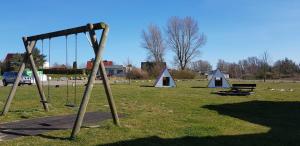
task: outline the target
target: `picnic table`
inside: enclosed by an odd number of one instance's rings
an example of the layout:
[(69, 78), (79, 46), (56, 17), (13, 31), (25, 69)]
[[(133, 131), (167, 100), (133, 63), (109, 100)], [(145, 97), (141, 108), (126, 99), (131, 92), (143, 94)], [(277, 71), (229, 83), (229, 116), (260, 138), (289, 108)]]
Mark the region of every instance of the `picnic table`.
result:
[(256, 84), (232, 84), (231, 90), (236, 91), (250, 90), (251, 92), (256, 88)]
[(256, 87), (256, 84), (232, 84), (232, 86), (230, 90), (228, 91), (220, 91), (216, 92), (216, 94), (228, 96), (227, 95), (239, 96), (243, 96), (250, 95)]

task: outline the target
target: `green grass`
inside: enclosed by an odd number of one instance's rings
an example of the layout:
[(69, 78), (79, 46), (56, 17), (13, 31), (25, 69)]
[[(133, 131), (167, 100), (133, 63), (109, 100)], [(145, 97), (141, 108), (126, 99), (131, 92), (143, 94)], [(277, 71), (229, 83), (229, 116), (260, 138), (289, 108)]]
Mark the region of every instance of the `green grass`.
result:
[[(126, 84), (113, 84), (112, 89), (119, 112), (127, 116), (121, 119), (121, 127), (117, 127), (112, 124), (112, 120), (108, 120), (100, 124), (100, 128), (82, 128), (76, 140), (72, 141), (64, 140), (70, 136), (70, 130), (48, 132), (40, 136), (24, 137), (18, 138), (10, 141), (0, 142), (0, 145), (93, 145), (108, 145), (115, 146), (119, 145), (142, 146), (167, 145), (171, 146), (182, 145), (213, 145), (217, 146), (230, 145), (247, 145), (251, 146), (256, 145), (260, 146), (263, 145), (299, 145), (300, 141), (300, 96), (300, 83), (267, 83), (257, 82), (258, 86), (254, 95), (248, 96), (220, 96), (210, 93), (218, 89), (201, 88), (206, 86), (207, 81), (181, 81), (177, 82), (177, 88), (163, 88), (141, 87), (139, 86), (152, 84), (148, 82), (134, 82), (130, 85)], [(65, 87), (56, 88), (52, 88), (50, 112), (45, 113), (39, 102), (37, 90), (34, 86), (21, 86), (18, 89), (9, 113), (5, 116), (0, 118), (0, 122), (5, 122), (46, 116), (76, 113), (75, 109), (65, 107)], [(92, 97), (89, 104), (88, 111), (109, 111), (106, 99), (102, 85), (94, 86)], [(10, 87), (0, 87), (0, 108), (2, 108), (9, 91)], [(270, 91), (269, 88), (280, 89), (287, 89), (292, 88), (295, 92)], [(79, 88), (82, 93), (83, 86)]]

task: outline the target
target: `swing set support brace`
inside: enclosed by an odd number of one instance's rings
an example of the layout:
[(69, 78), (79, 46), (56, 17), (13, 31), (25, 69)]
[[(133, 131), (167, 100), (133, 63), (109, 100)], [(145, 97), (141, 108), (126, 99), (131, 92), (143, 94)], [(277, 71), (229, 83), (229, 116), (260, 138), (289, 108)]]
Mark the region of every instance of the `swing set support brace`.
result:
[(80, 105), (76, 120), (71, 134), (71, 139), (74, 139), (76, 135), (79, 131), (82, 124), (82, 123), (87, 106), (95, 80), (97, 72), (98, 72), (100, 65), (100, 71), (103, 78), (104, 87), (106, 92), (112, 115), (115, 124), (119, 126), (120, 125), (119, 120), (111, 91), (105, 69), (101, 58), (107, 38), (109, 28), (107, 24), (103, 30), (102, 35), (100, 40), (100, 44), (97, 43), (96, 35), (93, 29), (93, 25), (89, 24), (88, 27), (89, 27), (89, 31), (95, 54), (95, 59), (93, 63), (93, 66), (91, 74), (89, 77), (86, 89), (85, 89), (81, 104)]
[(27, 63), (29, 58), (31, 68), (33, 72), (34, 77), (36, 82), (42, 103), (43, 107), (46, 112), (50, 110), (49, 109), (48, 104), (47, 104), (45, 95), (42, 88), (41, 82), (38, 76), (37, 70), (31, 51), (32, 53), (32, 50), (35, 46), (36, 45), (36, 41), (33, 40), (33, 41), (28, 42), (26, 37), (23, 37), (24, 47), (25, 45), (26, 50), (23, 61), (19, 69), (17, 77), (14, 83), (12, 89), (11, 87), (10, 93), (8, 97), (4, 106), (4, 108), (1, 115), (6, 115), (9, 110), (11, 103), (15, 95), (16, 90), (18, 85), (19, 85), (21, 78), (22, 75), (26, 65), (26, 61)]
[[(77, 115), (70, 138), (74, 139), (79, 132), (83, 121), (86, 110), (92, 91), (95, 81), (96, 75), (99, 69), (102, 77), (105, 90), (110, 108), (112, 115), (114, 123), (119, 126), (120, 124), (115, 104), (109, 84), (104, 65), (102, 61), (102, 54), (104, 50), (109, 29), (108, 25), (104, 23), (97, 23), (93, 24), (87, 24), (89, 25), (53, 32), (47, 33), (29, 37), (23, 37), (23, 40), (26, 50), (23, 61), (19, 69), (17, 77), (7, 99), (3, 110), (1, 115), (5, 115), (9, 111), (10, 105), (15, 95), (16, 90), (19, 83), (21, 79), (22, 74), (25, 68), (25, 63), (29, 61), (31, 68), (33, 72), (40, 96), (42, 102), (41, 102), (45, 110), (45, 111), (49, 111), (48, 105), (45, 96), (40, 79), (39, 79), (36, 66), (31, 52), (35, 45), (38, 40), (49, 39), (56, 37), (65, 36), (73, 34), (84, 33), (89, 32), (92, 43), (92, 45), (95, 55), (95, 59), (93, 63), (94, 64), (90, 75), (88, 81)], [(100, 30), (98, 29), (102, 29), (102, 33), (99, 44), (98, 44), (96, 35), (95, 30)]]

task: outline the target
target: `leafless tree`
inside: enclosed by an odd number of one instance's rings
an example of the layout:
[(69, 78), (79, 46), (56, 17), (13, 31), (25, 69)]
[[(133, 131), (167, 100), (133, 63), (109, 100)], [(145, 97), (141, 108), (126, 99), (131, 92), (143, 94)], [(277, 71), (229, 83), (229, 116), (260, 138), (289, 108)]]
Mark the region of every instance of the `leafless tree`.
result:
[(184, 70), (191, 61), (195, 57), (200, 54), (199, 48), (205, 44), (206, 40), (206, 38), (204, 34), (199, 33), (199, 29), (197, 21), (190, 17), (186, 17), (182, 19), (177, 17), (173, 17), (168, 21), (167, 26), (167, 31), (166, 29), (168, 40), (168, 44), (169, 46), (175, 54), (175, 63), (179, 66), (181, 70)]
[(163, 62), (164, 60), (165, 47), (161, 32), (160, 28), (158, 26), (154, 25), (149, 25), (147, 31), (143, 30), (142, 33), (142, 47), (146, 49), (148, 52), (148, 60), (154, 61), (157, 62)]
[(228, 71), (226, 72), (231, 76), (229, 77), (234, 78), (241, 79), (243, 72), (242, 68), (241, 68), (240, 64), (234, 63), (230, 63), (228, 67)]
[(224, 72), (228, 72), (229, 70), (230, 63), (225, 61), (221, 59), (219, 59), (217, 63), (217, 68)]
[(246, 63), (243, 64), (243, 62), (247, 62), (247, 60), (243, 60), (238, 62), (240, 63), (231, 62), (227, 62), (221, 59), (219, 59), (217, 65), (217, 69), (218, 67), (221, 71), (229, 74), (231, 78), (238, 78), (238, 79), (242, 78), (244, 67), (247, 67), (247, 65), (243, 65)]
[(256, 75), (259, 71), (260, 62), (261, 62), (259, 58), (257, 57), (248, 57), (247, 59), (241, 60), (240, 59), (239, 63), (241, 66), (241, 67), (244, 71), (246, 76), (251, 75)]
[(293, 60), (286, 58), (282, 60), (279, 60), (274, 63), (273, 70), (279, 74), (279, 77), (283, 76), (286, 77), (293, 77), (298, 71), (299, 73), (299, 67)]
[(264, 83), (266, 81), (267, 73), (269, 67), (270, 59), (269, 53), (266, 51), (265, 51), (262, 56), (261, 61), (262, 64), (261, 65), (263, 73), (263, 75)]
[(125, 60), (127, 61), (124, 61), (123, 65), (126, 67), (133, 67), (132, 61), (131, 61), (129, 57)]
[(123, 63), (125, 67), (126, 78), (128, 79), (129, 83), (130, 85), (131, 83), (132, 71), (134, 67), (132, 64), (132, 62), (129, 57), (128, 57), (126, 61)]
[(198, 72), (205, 73), (212, 70), (212, 65), (207, 61), (201, 60), (197, 60), (199, 61), (192, 62), (191, 67), (192, 70)]

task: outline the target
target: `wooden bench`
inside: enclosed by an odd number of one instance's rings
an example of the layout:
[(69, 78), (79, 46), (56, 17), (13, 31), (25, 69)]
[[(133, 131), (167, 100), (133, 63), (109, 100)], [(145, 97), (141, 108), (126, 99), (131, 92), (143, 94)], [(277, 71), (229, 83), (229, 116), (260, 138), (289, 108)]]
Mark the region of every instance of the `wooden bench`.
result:
[(248, 90), (252, 91), (256, 88), (256, 84), (232, 84), (231, 90), (236, 91)]
[(214, 93), (220, 95), (225, 96), (245, 96), (250, 95), (252, 94), (254, 89), (256, 88), (256, 84), (232, 84), (231, 90), (227, 91), (219, 91)]

